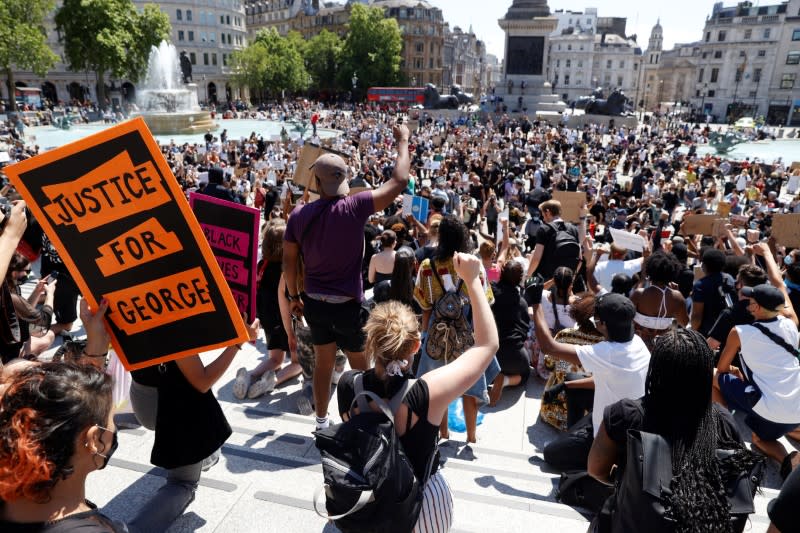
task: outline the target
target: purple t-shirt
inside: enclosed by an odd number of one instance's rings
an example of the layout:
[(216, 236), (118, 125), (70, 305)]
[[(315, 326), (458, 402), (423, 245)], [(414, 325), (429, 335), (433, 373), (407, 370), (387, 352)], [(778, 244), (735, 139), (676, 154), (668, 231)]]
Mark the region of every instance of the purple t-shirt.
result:
[[(352, 196), (326, 200), (320, 199), (295, 209), (289, 219), (284, 236), (285, 241), (300, 244), (305, 266), (304, 288), (306, 293), (353, 297), (359, 301), (363, 298), (362, 271), (362, 263), (364, 251), (364, 227), (370, 215), (374, 213), (374, 205), (372, 191), (363, 191)], [(303, 234), (309, 222), (313, 224), (303, 239)]]

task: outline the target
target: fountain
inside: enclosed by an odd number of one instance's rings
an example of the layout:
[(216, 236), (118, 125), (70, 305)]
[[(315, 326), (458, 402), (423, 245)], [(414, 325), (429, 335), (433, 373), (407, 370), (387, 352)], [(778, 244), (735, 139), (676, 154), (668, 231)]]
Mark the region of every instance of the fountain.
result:
[(212, 119), (208, 111), (202, 111), (198, 103), (197, 86), (193, 83), (182, 83), (180, 63), (176, 47), (163, 40), (158, 47), (153, 47), (149, 56), (147, 76), (144, 88), (138, 92), (137, 103), (141, 115), (154, 135), (181, 134), (190, 134), (215, 130), (218, 126)]

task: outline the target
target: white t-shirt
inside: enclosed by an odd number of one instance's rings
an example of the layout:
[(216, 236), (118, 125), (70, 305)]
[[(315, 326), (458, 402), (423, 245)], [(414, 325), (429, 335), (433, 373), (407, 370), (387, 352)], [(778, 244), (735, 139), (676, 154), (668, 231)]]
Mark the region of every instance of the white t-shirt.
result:
[(631, 277), (640, 271), (642, 266), (642, 259), (635, 259), (626, 261), (613, 259), (603, 261), (599, 261), (595, 268), (595, 277), (600, 286), (609, 291), (611, 290), (612, 282), (614, 276), (619, 273), (624, 273)]
[[(791, 424), (800, 422), (800, 364), (796, 358), (751, 325), (735, 326), (741, 341), (741, 355), (744, 367), (743, 372), (746, 376), (751, 376), (763, 395), (753, 409), (758, 415), (772, 422)], [(775, 321), (761, 322), (763, 326), (782, 338), (792, 346), (797, 347), (800, 336), (794, 322), (780, 315)]]
[[(542, 295), (542, 301), (541, 305), (546, 323), (551, 330), (555, 329), (556, 323), (551, 297), (551, 291), (544, 291)], [(556, 309), (558, 313), (559, 322), (563, 328), (573, 328), (576, 324), (575, 320), (569, 315), (569, 305), (556, 304)]]
[(584, 369), (593, 374), (595, 382), (595, 391), (592, 418), (594, 433), (596, 435), (602, 422), (604, 410), (607, 406), (625, 398), (637, 399), (643, 396), (645, 391), (645, 382), (650, 360), (650, 353), (645, 344), (638, 335), (634, 335), (633, 339), (626, 343), (604, 341), (594, 345), (576, 346), (576, 352)]

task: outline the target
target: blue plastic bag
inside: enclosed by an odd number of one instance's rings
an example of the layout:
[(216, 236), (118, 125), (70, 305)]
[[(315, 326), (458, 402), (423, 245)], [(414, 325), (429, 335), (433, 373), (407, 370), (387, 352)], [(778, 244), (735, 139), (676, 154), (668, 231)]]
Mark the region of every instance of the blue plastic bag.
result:
[[(462, 397), (459, 397), (448, 406), (448, 426), (450, 430), (457, 432), (466, 432), (466, 422), (464, 416)], [(476, 426), (481, 424), (484, 416), (482, 412), (478, 411)]]

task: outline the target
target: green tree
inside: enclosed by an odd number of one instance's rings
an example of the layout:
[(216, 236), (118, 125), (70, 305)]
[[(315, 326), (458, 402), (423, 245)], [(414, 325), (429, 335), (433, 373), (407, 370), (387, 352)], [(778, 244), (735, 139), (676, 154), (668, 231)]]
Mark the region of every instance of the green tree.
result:
[(64, 53), (71, 71), (95, 71), (98, 82), (98, 102), (102, 109), (106, 108), (105, 88), (105, 74), (120, 78), (128, 78), (136, 82), (145, 72), (151, 47), (169, 39), (171, 29), (168, 16), (160, 11), (157, 5), (147, 4), (139, 13), (131, 0), (65, 0), (55, 16), (56, 26), (64, 46)]
[(53, 0), (1, 0), (0, 5), (0, 68), (5, 73), (11, 111), (16, 111), (15, 84), (13, 73), (14, 68), (29, 70), (43, 77), (58, 59), (47, 44), (43, 21), (45, 17), (55, 6)]
[(392, 86), (400, 83), (400, 66), (402, 46), (402, 37), (397, 21), (393, 18), (385, 18), (383, 9), (379, 7), (368, 7), (355, 3), (352, 8), (347, 36), (342, 47), (341, 66), (338, 76), (341, 87), (350, 87), (353, 74), (358, 77), (357, 93), (363, 93), (366, 88), (372, 86)]
[(294, 38), (281, 37), (275, 29), (263, 30), (258, 32), (254, 41), (245, 49), (232, 53), (231, 64), (234, 72), (233, 79), (234, 83), (241, 87), (247, 86), (255, 92), (265, 92), (275, 96), (285, 90), (291, 92), (305, 90), (309, 83), (309, 77), (304, 65), (303, 58)]
[(342, 41), (338, 35), (327, 30), (323, 29), (321, 33), (317, 35), (307, 42), (304, 55), (306, 67), (311, 78), (312, 85), (320, 91), (334, 92), (336, 88), (340, 64), (339, 64), (342, 47)]

